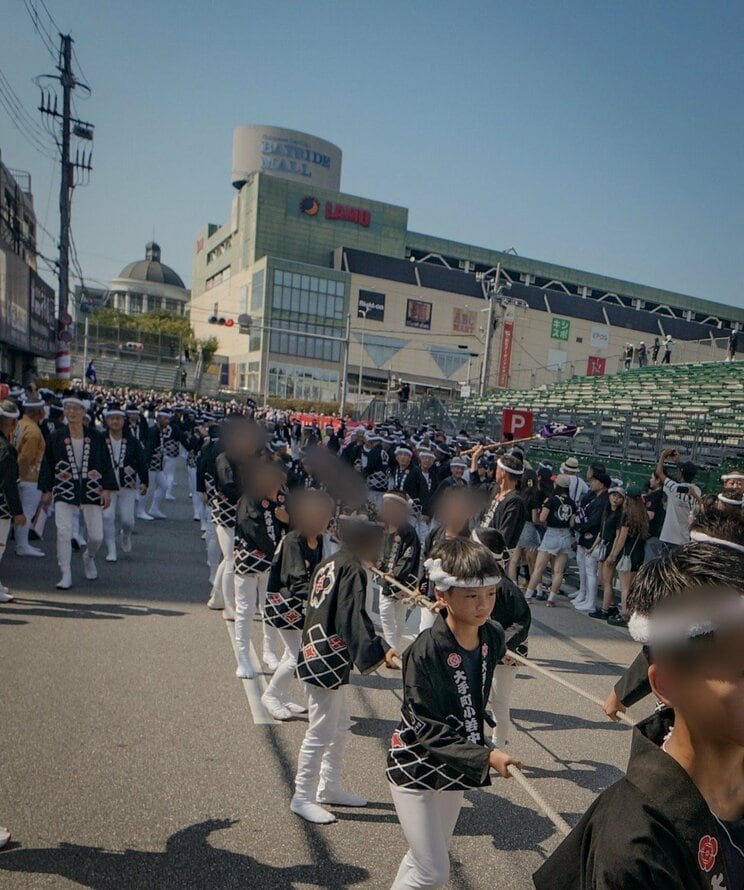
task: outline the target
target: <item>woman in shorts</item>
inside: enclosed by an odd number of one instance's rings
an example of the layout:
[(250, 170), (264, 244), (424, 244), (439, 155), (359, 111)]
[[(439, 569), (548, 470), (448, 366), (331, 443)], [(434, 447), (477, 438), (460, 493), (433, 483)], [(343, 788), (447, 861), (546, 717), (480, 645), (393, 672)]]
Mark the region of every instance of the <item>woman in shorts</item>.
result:
[(561, 474), (556, 477), (553, 494), (543, 502), (538, 521), (545, 525), (545, 533), (538, 550), (535, 566), (526, 593), (526, 600), (546, 599), (544, 592), (538, 595), (537, 588), (541, 583), (543, 573), (548, 563), (552, 562), (552, 580), (547, 602), (548, 606), (554, 606), (561, 586), (567, 561), (574, 549), (574, 539), (572, 530), (576, 515), (576, 505), (567, 493), (571, 481), (567, 475)]

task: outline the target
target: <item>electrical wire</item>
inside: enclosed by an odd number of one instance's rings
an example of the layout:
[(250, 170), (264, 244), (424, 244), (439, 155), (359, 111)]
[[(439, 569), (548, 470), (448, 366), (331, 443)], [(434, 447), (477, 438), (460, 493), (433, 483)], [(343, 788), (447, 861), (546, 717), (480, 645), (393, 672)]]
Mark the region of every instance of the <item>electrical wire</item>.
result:
[(49, 158), (54, 158), (53, 150), (47, 139), (43, 129), (31, 118), (13, 89), (4, 73), (0, 69), (0, 103), (5, 109), (14, 127), (23, 137), (31, 147), (41, 154)]
[[(43, 24), (34, 0), (22, 0), (23, 4), (27, 11), (36, 32), (40, 38), (56, 67), (59, 62), (59, 53), (55, 47), (54, 40), (49, 31), (48, 27)], [(52, 25), (56, 28), (54, 21), (47, 9), (46, 12)]]

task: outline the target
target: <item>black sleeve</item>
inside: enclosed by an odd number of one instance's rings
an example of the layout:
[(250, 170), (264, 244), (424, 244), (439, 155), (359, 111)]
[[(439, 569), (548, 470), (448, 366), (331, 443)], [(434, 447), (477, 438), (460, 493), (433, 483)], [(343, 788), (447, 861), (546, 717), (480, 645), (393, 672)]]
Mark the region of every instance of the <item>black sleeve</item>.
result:
[(498, 527), (494, 526), (502, 535), (506, 546), (509, 550), (515, 548), (526, 521), (526, 509), (521, 497), (516, 497), (512, 496), (504, 506), (504, 508), (500, 515)]
[(339, 634), (346, 644), (353, 662), (359, 671), (364, 674), (374, 671), (384, 660), (385, 653), (390, 647), (377, 635), (365, 608), (367, 580), (366, 572), (360, 568), (346, 571), (343, 578), (339, 579), (339, 590), (336, 614), (336, 627)]
[(16, 516), (24, 513), (18, 489), (18, 466), (16, 458), (10, 446), (6, 445), (3, 449), (0, 458), (0, 484), (2, 484), (3, 493), (11, 516)]
[(308, 570), (301, 551), (299, 538), (292, 536), (282, 540), (280, 545), (282, 553), (281, 578), (282, 587), (286, 589), (289, 593), (306, 601), (309, 593), (311, 574)]
[(111, 491), (117, 491), (119, 488), (119, 481), (113, 466), (110, 453), (101, 434), (94, 432), (91, 435), (95, 436), (96, 442), (95, 446), (100, 456), (101, 474), (102, 474), (101, 483), (102, 490)]
[(41, 462), (39, 476), (37, 485), (38, 489), (44, 493), (48, 493), (53, 490), (54, 466), (55, 462), (51, 434), (46, 441), (46, 446), (44, 455)]
[(148, 487), (149, 483), (149, 471), (144, 449), (141, 443), (131, 436), (128, 441), (128, 447), (133, 449), (134, 456), (133, 465), (142, 484)]
[(406, 538), (402, 545), (400, 554), (396, 562), (392, 568), (391, 574), (401, 583), (408, 586), (415, 583), (418, 576), (418, 572), (420, 561), (420, 543), (417, 535), (412, 528), (410, 534)]
[(434, 678), (442, 673), (411, 647), (403, 655), (404, 711), (416, 736), (416, 742), (437, 760), (459, 771), (475, 784), (481, 784), (487, 776), (489, 768), (489, 753), (488, 749), (469, 740), (433, 711), (440, 696)]
[(648, 676), (649, 663), (645, 651), (641, 650), (636, 658), (617, 682), (614, 687), (616, 695), (623, 705), (630, 707), (649, 695), (652, 691)]

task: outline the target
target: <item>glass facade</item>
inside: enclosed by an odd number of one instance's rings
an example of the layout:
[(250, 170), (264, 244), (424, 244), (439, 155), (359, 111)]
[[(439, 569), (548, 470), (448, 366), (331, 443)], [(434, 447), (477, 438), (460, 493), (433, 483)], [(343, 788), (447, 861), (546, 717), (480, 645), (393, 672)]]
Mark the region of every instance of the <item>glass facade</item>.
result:
[(269, 366), (268, 373), (268, 396), (325, 401), (332, 401), (338, 398), (339, 380), (339, 375), (337, 371), (306, 367), (283, 363), (281, 364), (272, 362)]
[(345, 283), (337, 280), (287, 271), (275, 270), (272, 298), (272, 326), (286, 328), (287, 332), (272, 332), (270, 339), (270, 352), (332, 362), (340, 362), (342, 354), (342, 342), (307, 336), (302, 334), (317, 334), (330, 337), (342, 337), (345, 302)]

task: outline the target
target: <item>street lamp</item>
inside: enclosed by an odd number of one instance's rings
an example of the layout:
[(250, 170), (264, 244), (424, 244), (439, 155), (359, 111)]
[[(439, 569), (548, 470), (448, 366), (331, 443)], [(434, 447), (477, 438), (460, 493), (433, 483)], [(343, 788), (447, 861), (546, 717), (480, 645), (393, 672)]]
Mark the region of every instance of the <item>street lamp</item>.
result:
[(364, 339), (365, 328), (364, 324), (370, 307), (364, 307), (358, 306), (358, 317), (362, 316), (363, 322), (360, 333), (360, 355), (359, 368), (358, 391), (358, 401), (361, 401), (362, 391), (363, 365)]

